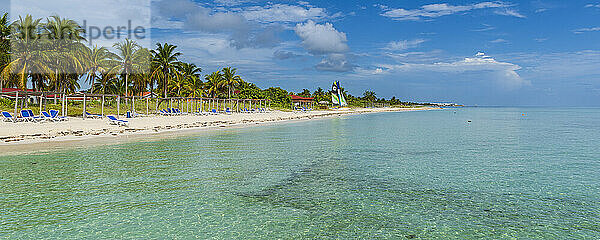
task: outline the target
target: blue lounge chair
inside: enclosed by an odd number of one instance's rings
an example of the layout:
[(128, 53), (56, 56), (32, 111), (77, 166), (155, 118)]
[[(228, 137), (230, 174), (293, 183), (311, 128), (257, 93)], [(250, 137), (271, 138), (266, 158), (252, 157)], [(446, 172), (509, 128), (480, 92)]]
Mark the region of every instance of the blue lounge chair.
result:
[(126, 126), (127, 126), (128, 122), (129, 121), (117, 119), (115, 116), (109, 115), (107, 117), (109, 120), (109, 124), (121, 126), (121, 125)]
[(27, 121), (36, 122), (37, 120), (31, 116), (29, 112), (26, 110), (21, 110), (20, 115), (21, 113), (21, 118), (25, 121)]
[(58, 116), (59, 111), (55, 110), (50, 110), (50, 114), (53, 120), (54, 119), (56, 121), (66, 121), (68, 117)]
[(85, 114), (86, 112), (86, 117), (97, 118), (102, 118), (102, 115), (96, 114), (92, 114), (86, 111)]
[(51, 121), (57, 121), (57, 119), (52, 118), (52, 117), (47, 111), (43, 111), (42, 110), (41, 115), (44, 120)]
[(32, 110), (31, 109), (27, 109), (27, 113), (28, 112), (30, 117), (34, 119), (34, 121), (42, 121), (46, 119), (44, 117), (40, 115), (41, 116), (35, 116)]
[(10, 121), (14, 123), (15, 122), (22, 121), (22, 119), (18, 118), (17, 118), (13, 116), (8, 112), (3, 111), (2, 113), (2, 117), (3, 116), (5, 121)]
[(229, 109), (231, 108), (226, 108), (225, 113), (228, 114), (232, 114), (231, 110)]

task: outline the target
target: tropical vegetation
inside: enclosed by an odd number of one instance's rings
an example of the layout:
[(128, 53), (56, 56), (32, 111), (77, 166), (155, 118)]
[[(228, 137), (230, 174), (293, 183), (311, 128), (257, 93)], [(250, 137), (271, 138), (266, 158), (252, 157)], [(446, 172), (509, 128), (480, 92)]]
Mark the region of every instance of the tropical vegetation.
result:
[[(131, 39), (126, 39), (114, 45), (114, 53), (105, 47), (87, 47), (84, 30), (76, 21), (55, 16), (44, 19), (36, 19), (30, 15), (22, 16), (11, 22), (7, 14), (0, 16), (0, 88), (14, 88), (23, 89), (30, 88), (36, 91), (57, 92), (68, 94), (79, 92), (125, 96), (138, 96), (151, 93), (164, 98), (173, 97), (189, 97), (193, 98), (204, 97), (228, 99), (270, 99), (273, 106), (290, 107), (292, 93), (278, 87), (261, 89), (254, 84), (243, 80), (236, 68), (226, 67), (202, 76), (203, 69), (195, 64), (181, 61), (182, 54), (175, 45), (167, 43), (157, 43), (154, 49), (146, 49)], [(367, 91), (363, 97), (355, 97), (346, 93), (350, 105), (361, 105), (367, 102), (387, 101), (383, 99), (377, 99), (374, 92)], [(296, 95), (307, 97), (314, 97), (317, 102), (330, 101), (330, 94), (319, 87), (314, 93), (306, 89)], [(85, 83), (90, 89), (81, 89), (81, 83)], [(390, 103), (403, 104), (394, 98)]]

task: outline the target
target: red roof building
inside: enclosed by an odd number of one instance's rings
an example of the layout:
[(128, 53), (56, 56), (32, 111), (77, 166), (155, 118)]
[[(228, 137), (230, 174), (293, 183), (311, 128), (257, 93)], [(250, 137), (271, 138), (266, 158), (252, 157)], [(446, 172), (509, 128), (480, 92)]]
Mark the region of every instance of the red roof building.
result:
[(303, 97), (295, 95), (290, 95), (292, 102), (313, 102), (314, 100), (314, 98), (310, 97), (306, 98), (308, 97)]

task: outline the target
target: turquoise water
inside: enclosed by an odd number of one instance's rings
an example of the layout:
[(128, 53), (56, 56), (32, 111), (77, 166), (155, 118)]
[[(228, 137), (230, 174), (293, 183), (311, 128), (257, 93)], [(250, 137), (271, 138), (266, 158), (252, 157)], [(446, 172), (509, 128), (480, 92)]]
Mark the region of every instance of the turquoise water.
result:
[(0, 157), (0, 238), (105, 238), (168, 239), (209, 238), (225, 239), (238, 238), (333, 238), (496, 239), (600, 239), (600, 109), (492, 108), (466, 108), (454, 110), (372, 114), (304, 122), (202, 133), (159, 140), (64, 150), (53, 154)]

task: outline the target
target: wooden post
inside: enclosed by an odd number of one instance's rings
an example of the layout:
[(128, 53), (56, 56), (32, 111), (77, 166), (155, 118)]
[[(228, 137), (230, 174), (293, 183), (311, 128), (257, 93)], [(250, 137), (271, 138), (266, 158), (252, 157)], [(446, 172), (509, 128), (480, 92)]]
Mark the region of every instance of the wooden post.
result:
[(69, 96), (65, 95), (65, 105), (64, 103), (65, 107), (65, 111), (64, 112), (65, 116), (68, 116), (68, 97)]
[(18, 101), (19, 93), (17, 90), (15, 100), (14, 115), (13, 117), (15, 118), (17, 117)]
[(146, 115), (149, 115), (149, 100), (150, 99), (146, 98)]
[(84, 121), (86, 118), (86, 96), (87, 95), (83, 94), (83, 109), (82, 113)]
[(106, 96), (102, 95), (101, 110), (101, 114), (103, 118), (104, 116), (104, 111), (105, 97)]
[(42, 99), (43, 95), (43, 92), (42, 92), (39, 98), (39, 115), (41, 115), (42, 109), (43, 97)]
[(117, 99), (117, 118), (119, 117), (120, 113), (120, 96), (118, 96)]

